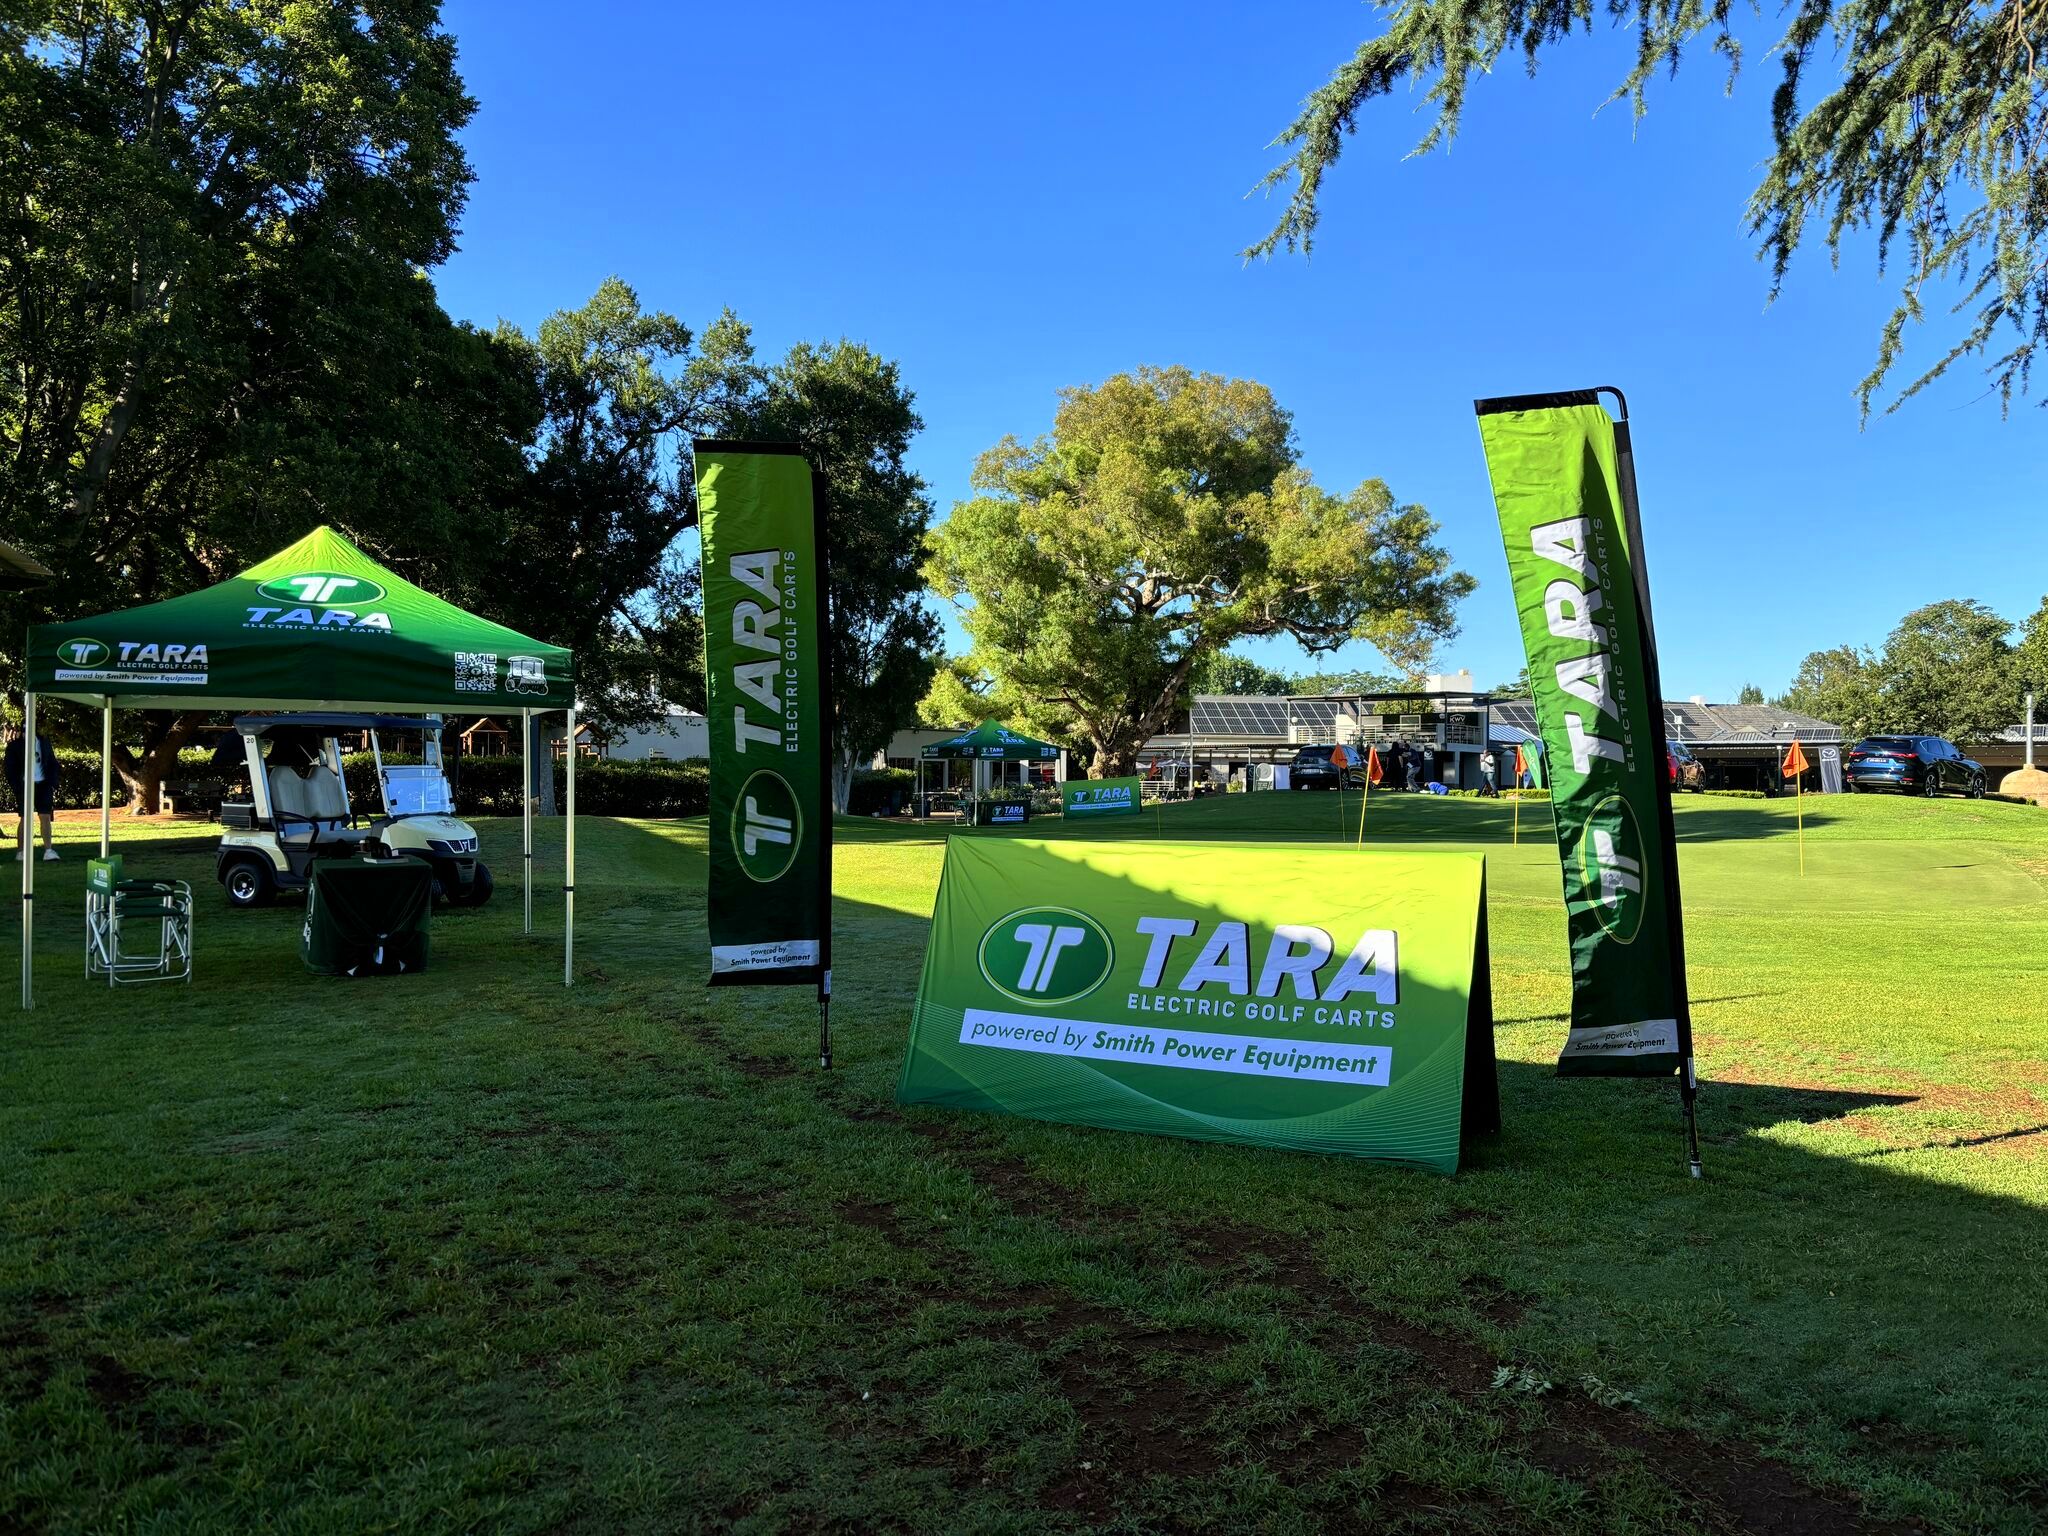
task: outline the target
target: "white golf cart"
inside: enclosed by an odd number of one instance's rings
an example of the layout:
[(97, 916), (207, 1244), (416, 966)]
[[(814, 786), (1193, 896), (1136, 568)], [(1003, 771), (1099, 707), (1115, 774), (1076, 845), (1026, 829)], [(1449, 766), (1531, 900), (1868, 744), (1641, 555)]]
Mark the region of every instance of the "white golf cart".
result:
[[(222, 837), (216, 872), (232, 907), (249, 908), (265, 904), (281, 892), (305, 890), (315, 858), (412, 855), (433, 865), (437, 894), (455, 905), (482, 906), (494, 888), (489, 869), (478, 859), (476, 830), (452, 814), (453, 802), (441, 755), (441, 717), (335, 713), (288, 713), (238, 717), (234, 722), (248, 779), (248, 795), (226, 797), (221, 808)], [(358, 819), (348, 798), (338, 732), (366, 731), (376, 766), (382, 814)], [(423, 764), (387, 765), (382, 759), (380, 731), (421, 735)]]

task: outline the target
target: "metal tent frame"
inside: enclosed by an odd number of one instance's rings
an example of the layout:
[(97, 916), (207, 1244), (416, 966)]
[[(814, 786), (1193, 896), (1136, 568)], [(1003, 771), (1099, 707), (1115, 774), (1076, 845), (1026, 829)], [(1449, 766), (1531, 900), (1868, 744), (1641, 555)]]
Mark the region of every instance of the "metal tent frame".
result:
[[(21, 1008), (33, 1008), (35, 859), (33, 852), (33, 819), (37, 693), (23, 693), (23, 782), (15, 787), (24, 808), (21, 866)], [(573, 986), (575, 854), (575, 743), (578, 710), (573, 705), (566, 710), (567, 757), (564, 813), (565, 837), (563, 986)], [(533, 786), (532, 746), (534, 718), (553, 712), (522, 709), (522, 934), (533, 934)], [(99, 856), (104, 859), (111, 853), (111, 805), (114, 696), (100, 695), (102, 722)], [(300, 701), (280, 700), (271, 702), (286, 708)]]

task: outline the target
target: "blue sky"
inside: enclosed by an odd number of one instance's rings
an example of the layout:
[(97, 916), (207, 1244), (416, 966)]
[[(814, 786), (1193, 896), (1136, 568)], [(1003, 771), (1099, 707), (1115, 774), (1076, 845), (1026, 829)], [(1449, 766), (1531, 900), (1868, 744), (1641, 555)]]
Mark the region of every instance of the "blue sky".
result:
[[(2004, 420), (1972, 370), (1860, 430), (1854, 393), (1892, 299), (1866, 248), (1805, 255), (1775, 305), (1741, 216), (1766, 148), (1772, 69), (1759, 34), (1732, 99), (1707, 57), (1655, 92), (1647, 119), (1601, 104), (1633, 46), (1607, 31), (1556, 54), (1532, 83), (1515, 63), (1476, 85), (1453, 152), (1403, 159), (1425, 125), (1419, 97), (1379, 103), (1329, 180), (1316, 254), (1245, 267), (1234, 253), (1264, 232), (1274, 208), (1245, 198), (1296, 103), (1379, 22), (1362, 4), (693, 5), (454, 0), (443, 9), (479, 112), (466, 138), (477, 172), (459, 254), (436, 278), (456, 316), (531, 326), (615, 274), (696, 326), (732, 306), (771, 356), (796, 340), (853, 336), (900, 360), (927, 426), (913, 453), (944, 516), (982, 448), (1048, 427), (1057, 389), (1149, 362), (1258, 378), (1293, 412), (1305, 463), (1333, 490), (1376, 476), (1438, 517), (1447, 547), (1481, 582), (1441, 660), (1490, 684), (1513, 676), (1523, 660), (1471, 405), (1473, 397), (1613, 383), (1630, 396), (1666, 690), (1725, 700), (1749, 680), (1776, 691), (1810, 649), (1877, 642), (1909, 607), (1966, 596), (2023, 620), (2048, 592), (2048, 527), (2041, 491), (2048, 416), (2026, 404)], [(1302, 660), (1284, 640), (1239, 647), (1282, 668)], [(1911, 334), (1908, 363), (1938, 354), (1946, 330)]]

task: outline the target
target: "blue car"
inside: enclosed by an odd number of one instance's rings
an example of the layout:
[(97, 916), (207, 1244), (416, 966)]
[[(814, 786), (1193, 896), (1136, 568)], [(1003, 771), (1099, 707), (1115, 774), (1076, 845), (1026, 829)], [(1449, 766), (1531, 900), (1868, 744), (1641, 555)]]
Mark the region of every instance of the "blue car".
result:
[(1965, 756), (1947, 739), (1930, 736), (1878, 736), (1864, 739), (1846, 754), (1843, 765), (1845, 783), (1852, 792), (1886, 789), (1932, 797), (1947, 791), (1981, 799), (1987, 789), (1983, 766)]

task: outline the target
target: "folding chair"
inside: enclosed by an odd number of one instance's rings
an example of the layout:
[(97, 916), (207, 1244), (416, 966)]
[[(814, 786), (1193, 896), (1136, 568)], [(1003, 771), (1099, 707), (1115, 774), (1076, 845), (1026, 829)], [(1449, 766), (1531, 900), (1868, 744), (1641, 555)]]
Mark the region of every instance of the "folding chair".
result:
[[(188, 882), (124, 879), (122, 856), (88, 860), (86, 973), (89, 980), (104, 976), (110, 985), (177, 979), (190, 982), (192, 963), (192, 896)], [(141, 942), (131, 951), (123, 941)], [(153, 935), (154, 951), (145, 947)]]

